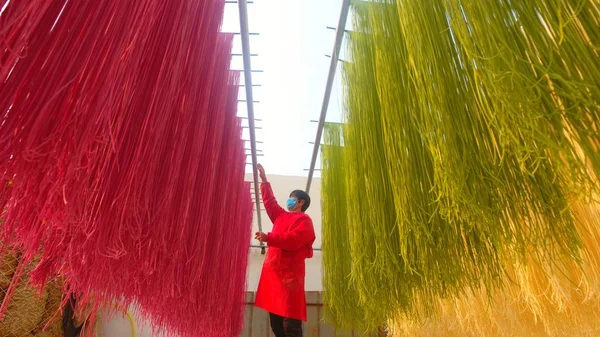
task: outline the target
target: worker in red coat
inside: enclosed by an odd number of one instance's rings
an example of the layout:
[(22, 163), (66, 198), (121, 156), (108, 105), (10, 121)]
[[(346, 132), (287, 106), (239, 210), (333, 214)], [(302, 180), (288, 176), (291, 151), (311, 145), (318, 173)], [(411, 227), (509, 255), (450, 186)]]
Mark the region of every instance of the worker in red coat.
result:
[(267, 244), (268, 248), (259, 283), (255, 302), (256, 306), (269, 312), (271, 328), (276, 337), (302, 337), (302, 322), (306, 320), (305, 275), (305, 259), (313, 257), (312, 245), (315, 240), (315, 234), (311, 218), (305, 212), (310, 204), (310, 197), (306, 192), (298, 190), (292, 192), (287, 201), (287, 211), (278, 205), (269, 182), (267, 180), (263, 167), (258, 165), (261, 181), (261, 194), (265, 209), (273, 224), (273, 229), (271, 233), (256, 232), (256, 239)]

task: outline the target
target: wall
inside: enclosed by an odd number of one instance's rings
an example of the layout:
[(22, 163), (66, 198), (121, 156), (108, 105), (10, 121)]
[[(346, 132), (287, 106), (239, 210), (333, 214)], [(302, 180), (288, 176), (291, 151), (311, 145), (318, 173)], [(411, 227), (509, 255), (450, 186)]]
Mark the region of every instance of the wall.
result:
[[(268, 178), (272, 186), (275, 196), (280, 204), (284, 205), (291, 191), (298, 189), (304, 190), (306, 186), (306, 177), (280, 176), (269, 176)], [(101, 321), (98, 328), (99, 337), (131, 337), (131, 325), (127, 317), (117, 316)], [(311, 205), (307, 213), (311, 216), (317, 237), (313, 247), (321, 248), (321, 214), (320, 191), (320, 179), (314, 178), (311, 188)], [(306, 262), (306, 292), (322, 292), (321, 273), (321, 251), (315, 251), (314, 257)], [(264, 258), (260, 249), (251, 249), (249, 256), (247, 287), (248, 292), (256, 291)], [(136, 337), (148, 337), (153, 336), (149, 327), (149, 323), (139, 317), (134, 308), (131, 309), (136, 327)], [(254, 309), (250, 303), (247, 308), (247, 315), (252, 314), (254, 324), (264, 325), (262, 318), (267, 316), (258, 309)], [(261, 203), (263, 232), (271, 231), (272, 225)], [(318, 331), (324, 331), (322, 335), (313, 336), (335, 336), (325, 331), (333, 331), (328, 326), (321, 326)], [(256, 215), (253, 220), (253, 233), (258, 230)], [(320, 326), (318, 321), (307, 325), (311, 332), (315, 326)], [(249, 245), (258, 245), (253, 236), (249, 240)], [(251, 181), (253, 176), (247, 175), (246, 180)]]
[[(329, 325), (324, 323), (323, 318), (322, 292), (310, 291), (306, 293), (307, 305), (307, 321), (303, 325), (303, 335), (306, 337), (359, 337), (359, 333), (337, 331)], [(274, 337), (270, 329), (268, 314), (254, 306), (255, 292), (248, 292), (246, 295), (246, 304), (245, 323), (244, 328), (240, 337)], [(112, 335), (105, 334), (107, 336), (131, 336), (131, 329), (129, 323), (122, 320), (118, 321), (117, 317), (115, 328), (111, 330)], [(136, 336), (150, 336), (148, 327), (146, 325)], [(384, 333), (382, 332), (372, 337), (385, 337)]]
[[(359, 334), (355, 332), (343, 332), (337, 331), (332, 327), (324, 323), (323, 316), (322, 293), (310, 291), (306, 293), (307, 305), (307, 321), (303, 325), (303, 333), (304, 337), (359, 337)], [(253, 304), (255, 293), (247, 293), (247, 299), (246, 314), (245, 319), (246, 323), (241, 337), (274, 337), (270, 329), (268, 315), (267, 313), (255, 307)], [(380, 333), (375, 336), (370, 337), (384, 337), (384, 333)]]

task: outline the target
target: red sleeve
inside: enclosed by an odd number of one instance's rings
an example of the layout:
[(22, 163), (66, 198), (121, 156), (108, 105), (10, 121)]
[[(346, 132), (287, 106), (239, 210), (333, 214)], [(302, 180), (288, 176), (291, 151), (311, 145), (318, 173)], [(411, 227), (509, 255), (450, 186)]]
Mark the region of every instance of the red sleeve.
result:
[(308, 245), (312, 245), (316, 238), (312, 221), (308, 216), (301, 219), (292, 227), (290, 231), (282, 233), (267, 233), (267, 245), (285, 250), (292, 251), (298, 250), (303, 247)]
[(275, 224), (276, 219), (281, 215), (285, 213), (285, 211), (277, 202), (274, 196), (270, 183), (266, 182), (260, 185), (262, 199), (266, 212), (273, 224)]

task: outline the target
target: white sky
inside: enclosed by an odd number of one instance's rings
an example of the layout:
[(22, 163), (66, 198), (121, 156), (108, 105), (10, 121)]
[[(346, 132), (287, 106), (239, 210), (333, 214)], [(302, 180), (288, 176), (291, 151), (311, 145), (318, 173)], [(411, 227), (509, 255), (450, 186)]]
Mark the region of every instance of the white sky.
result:
[[(325, 28), (328, 26), (337, 27), (342, 0), (253, 0), (254, 4), (248, 4), (250, 32), (261, 34), (250, 38), (251, 53), (260, 54), (252, 59), (252, 68), (264, 73), (253, 73), (253, 83), (263, 85), (253, 89), (254, 99), (261, 102), (254, 105), (256, 119), (263, 119), (255, 125), (263, 129), (256, 130), (257, 140), (264, 142), (257, 144), (264, 155), (258, 159), (265, 167), (268, 174), (291, 175), (305, 176), (309, 167), (314, 145), (308, 143), (314, 141), (317, 123), (309, 122), (319, 118), (329, 68), (330, 60), (325, 54), (331, 55), (336, 31)], [(339, 68), (328, 112), (328, 121), (339, 121), (341, 108)], [(238, 4), (227, 4), (223, 27), (223, 32), (239, 32)], [(242, 57), (233, 57), (232, 69), (243, 69)], [(238, 116), (247, 116), (246, 102), (240, 102), (238, 110)], [(239, 34), (235, 39), (233, 53), (241, 53), (241, 44)], [(244, 88), (240, 88), (240, 99), (245, 99)], [(244, 138), (249, 139), (248, 130), (244, 128)], [(318, 160), (317, 168), (321, 167)]]

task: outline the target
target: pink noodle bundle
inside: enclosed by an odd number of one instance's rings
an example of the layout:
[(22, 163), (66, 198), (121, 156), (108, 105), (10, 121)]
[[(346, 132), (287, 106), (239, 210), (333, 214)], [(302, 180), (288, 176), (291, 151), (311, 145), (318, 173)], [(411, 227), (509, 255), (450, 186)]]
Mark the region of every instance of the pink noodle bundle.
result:
[[(244, 178), (245, 156), (239, 120), (236, 115), (239, 74), (229, 71), (232, 36), (219, 33), (225, 0), (121, 0), (117, 1), (21, 0), (0, 0), (0, 148), (0, 207), (5, 209), (0, 237), (4, 243), (19, 246), (27, 260), (41, 253), (43, 259), (31, 275), (35, 283), (42, 284), (59, 273), (65, 278), (65, 288), (84, 304), (102, 305), (115, 300), (123, 304), (137, 304), (156, 327), (169, 335), (232, 337), (241, 331), (252, 204)], [(0, 308), (0, 317), (8, 304), (9, 295)]]

